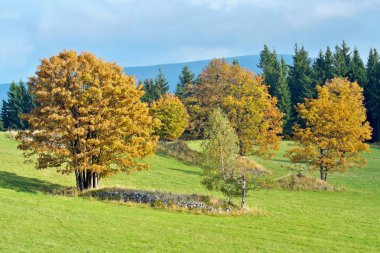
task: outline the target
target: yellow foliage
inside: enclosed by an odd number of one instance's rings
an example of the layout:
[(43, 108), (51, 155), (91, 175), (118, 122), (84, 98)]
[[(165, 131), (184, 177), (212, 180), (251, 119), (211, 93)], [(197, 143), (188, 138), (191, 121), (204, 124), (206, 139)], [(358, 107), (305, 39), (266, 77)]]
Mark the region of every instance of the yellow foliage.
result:
[(208, 117), (211, 110), (217, 107), (221, 108), (226, 112), (231, 123), (237, 133), (239, 140), (240, 154), (245, 154), (253, 151), (263, 156), (270, 157), (272, 149), (278, 149), (281, 138), (282, 128), (282, 119), (283, 115), (276, 106), (277, 102), (276, 98), (270, 96), (267, 86), (264, 85), (262, 78), (243, 68), (236, 64), (231, 66), (223, 60), (218, 60), (214, 59), (206, 69), (201, 73), (201, 83), (194, 88), (194, 96), (197, 100), (198, 110), (201, 116), (196, 118), (200, 120), (196, 123), (200, 129), (205, 126), (203, 121)]
[(368, 150), (369, 146), (364, 142), (370, 139), (371, 135), (371, 128), (369, 124), (366, 120), (366, 112), (363, 102), (364, 98), (362, 94), (363, 90), (356, 82), (352, 83), (346, 79), (336, 78), (322, 87), (317, 87), (318, 99), (306, 99), (304, 104), (299, 104), (297, 109), (300, 117), (306, 122), (306, 127), (295, 126), (294, 131), (295, 137), (301, 146), (288, 151), (287, 156), (294, 162), (305, 162), (309, 163), (311, 169), (318, 169), (321, 173), (321, 179), (326, 180), (327, 173), (330, 171), (345, 171), (349, 168), (354, 168), (359, 167), (365, 164), (365, 159), (360, 157), (360, 152)]
[(31, 94), (35, 95), (38, 106), (29, 114), (24, 116), (30, 125), (30, 130), (20, 133), (18, 137), (21, 142), (19, 147), (25, 151), (27, 155), (37, 154), (37, 169), (62, 166), (62, 173), (76, 173), (78, 184), (78, 178), (86, 178), (91, 185), (91, 178), (100, 178), (119, 171), (127, 171), (145, 168), (145, 164), (135, 161), (153, 153), (156, 147), (157, 138), (151, 135), (153, 118), (149, 115), (148, 105), (139, 101), (143, 93), (140, 87), (136, 88), (134, 78), (124, 74), (122, 68), (114, 63), (106, 62), (89, 53), (78, 54), (74, 51), (64, 51), (59, 54), (48, 59), (43, 59), (34, 76), (30, 78), (29, 87)]
[(155, 134), (159, 135), (161, 139), (166, 140), (175, 140), (179, 138), (182, 134), (188, 125), (189, 116), (185, 107), (179, 99), (179, 98), (170, 93), (162, 96), (158, 101), (154, 101), (151, 106), (151, 112), (154, 118), (159, 119), (160, 123), (155, 127)]

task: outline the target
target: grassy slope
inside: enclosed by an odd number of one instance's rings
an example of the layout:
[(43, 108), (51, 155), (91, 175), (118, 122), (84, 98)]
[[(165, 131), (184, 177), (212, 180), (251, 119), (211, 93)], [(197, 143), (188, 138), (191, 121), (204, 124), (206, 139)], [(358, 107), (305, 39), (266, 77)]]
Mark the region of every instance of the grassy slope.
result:
[[(73, 176), (62, 176), (53, 171), (35, 171), (32, 166), (24, 164), (21, 153), (16, 150), (16, 142), (0, 134), (0, 252), (55, 252), (74, 251), (78, 252), (157, 251), (173, 252), (184, 251), (215, 252), (337, 252), (374, 252), (379, 248), (380, 214), (380, 149), (372, 149), (372, 153), (366, 155), (369, 161), (367, 168), (362, 171), (329, 177), (330, 182), (346, 187), (347, 192), (326, 192), (259, 191), (249, 195), (248, 203), (269, 212), (268, 217), (217, 217), (164, 211), (106, 203), (74, 197), (55, 196), (43, 194), (44, 189), (73, 185), (74, 181)], [(200, 168), (183, 164), (168, 157), (155, 156), (146, 160), (151, 166), (149, 171), (137, 172), (130, 175), (120, 174), (102, 182), (103, 186), (119, 185), (134, 188), (153, 189), (183, 193), (194, 193), (218, 194), (206, 192), (200, 184)], [(275, 177), (288, 173), (280, 164), (286, 164), (286, 160), (279, 155), (272, 161), (254, 159), (272, 170)], [(287, 142), (278, 153), (284, 152)], [(191, 143), (191, 147), (197, 147), (198, 143)]]

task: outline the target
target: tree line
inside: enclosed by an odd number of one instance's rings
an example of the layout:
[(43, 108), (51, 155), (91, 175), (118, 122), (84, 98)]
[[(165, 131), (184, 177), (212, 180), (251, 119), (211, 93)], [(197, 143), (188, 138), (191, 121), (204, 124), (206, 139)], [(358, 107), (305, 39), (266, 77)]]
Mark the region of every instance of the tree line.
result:
[[(322, 85), (333, 78), (338, 77), (346, 78), (352, 82), (356, 81), (364, 90), (365, 104), (368, 118), (373, 129), (372, 141), (380, 142), (380, 58), (376, 49), (370, 49), (366, 65), (362, 59), (359, 52), (355, 47), (352, 51), (344, 41), (341, 45), (336, 45), (334, 51), (328, 46), (325, 51), (321, 50), (313, 61), (303, 46), (295, 45), (292, 65), (287, 65), (283, 57), (279, 58), (275, 49), (271, 50), (266, 44), (260, 54), (260, 60), (258, 67), (262, 69), (262, 76), (264, 84), (268, 85), (268, 90), (270, 95), (277, 98), (277, 107), (283, 115), (283, 134), (291, 136), (293, 132), (293, 125), (301, 120), (298, 116), (295, 109), (298, 103), (303, 103), (305, 98), (315, 98), (317, 85)], [(29, 112), (34, 106), (33, 97), (28, 94), (26, 86), (21, 82), (17, 84), (13, 82), (8, 92), (8, 99), (2, 103), (0, 128), (5, 129), (26, 129), (28, 126), (26, 122), (20, 118), (21, 114)], [(196, 76), (186, 65), (182, 71), (176, 89), (175, 94), (185, 105), (190, 114), (190, 121), (183, 138), (198, 139), (204, 136), (203, 130), (198, 123), (203, 118), (199, 114), (194, 94), (197, 85), (201, 82), (202, 74)], [(155, 78), (148, 78), (141, 83), (144, 93), (141, 100), (150, 104), (158, 99), (169, 91), (169, 84), (160, 68), (158, 74)], [(232, 65), (239, 64), (235, 59)]]

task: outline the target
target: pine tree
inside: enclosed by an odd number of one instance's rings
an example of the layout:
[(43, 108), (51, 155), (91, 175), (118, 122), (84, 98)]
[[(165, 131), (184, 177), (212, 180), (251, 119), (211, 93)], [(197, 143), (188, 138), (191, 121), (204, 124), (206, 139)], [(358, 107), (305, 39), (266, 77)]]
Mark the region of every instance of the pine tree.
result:
[(349, 80), (352, 82), (358, 82), (358, 84), (362, 87), (364, 87), (365, 86), (367, 82), (366, 71), (364, 64), (360, 56), (359, 52), (356, 47), (355, 47), (352, 54), (352, 58), (350, 63)]
[(184, 66), (182, 73), (179, 77), (179, 82), (177, 85), (175, 95), (182, 101), (189, 96), (189, 95), (191, 88), (191, 87), (194, 83), (195, 74), (190, 71), (188, 67), (189, 66)]
[(350, 48), (347, 45), (345, 41), (343, 41), (341, 47), (337, 45), (335, 48), (335, 52), (333, 57), (334, 61), (334, 76), (337, 77), (349, 77), (350, 66), (351, 58)]
[(293, 57), (293, 66), (290, 66), (289, 73), (289, 85), (291, 93), (292, 102), (293, 106), (299, 103), (303, 103), (305, 98), (312, 98), (315, 94), (315, 88), (313, 85), (313, 80), (311, 64), (308, 53), (303, 46), (299, 49), (297, 43), (295, 46), (295, 53)]

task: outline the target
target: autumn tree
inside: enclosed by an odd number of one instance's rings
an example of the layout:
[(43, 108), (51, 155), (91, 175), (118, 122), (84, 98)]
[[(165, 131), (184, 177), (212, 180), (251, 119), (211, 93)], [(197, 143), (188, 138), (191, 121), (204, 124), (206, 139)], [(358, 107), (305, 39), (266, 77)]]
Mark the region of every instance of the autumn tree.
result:
[(222, 108), (227, 115), (239, 138), (239, 153), (242, 154), (253, 152), (266, 156), (270, 155), (272, 149), (277, 149), (281, 139), (279, 135), (282, 131), (282, 115), (276, 106), (277, 99), (269, 95), (267, 86), (264, 85), (262, 77), (257, 76), (237, 65), (231, 65), (222, 60), (213, 59), (201, 74), (201, 81), (196, 87), (193, 98), (197, 101), (200, 115), (204, 121), (197, 124), (198, 129), (204, 129), (206, 121), (212, 110), (218, 107)]
[(181, 136), (188, 124), (189, 115), (188, 114), (185, 107), (179, 99), (179, 98), (172, 94), (168, 93), (161, 97), (158, 101), (154, 101), (151, 106), (151, 112), (152, 116), (160, 121), (155, 128), (154, 133), (161, 137), (160, 139), (173, 141), (177, 139)]
[(36, 98), (38, 106), (24, 117), (30, 125), (30, 130), (20, 132), (18, 138), (21, 142), (19, 148), (24, 150), (26, 157), (36, 156), (36, 169), (57, 168), (59, 172), (67, 174), (75, 173), (76, 184), (79, 191), (97, 187), (100, 179), (120, 171), (129, 172), (146, 168), (146, 164), (138, 162), (141, 158), (154, 152), (156, 146), (157, 138), (151, 135), (153, 118), (149, 115), (147, 104), (140, 101), (143, 92), (140, 86), (136, 88), (134, 78), (124, 74), (123, 69), (115, 63), (106, 62), (89, 53), (78, 54), (74, 51), (64, 51), (48, 59), (43, 59), (35, 74), (29, 81), (29, 90)]
[(328, 173), (335, 172), (343, 172), (350, 168), (356, 168), (365, 164), (365, 159), (360, 156), (361, 152), (368, 150), (369, 145), (364, 142), (370, 139), (371, 135), (371, 129), (366, 119), (366, 112), (363, 102), (364, 98), (362, 94), (363, 89), (355, 82), (352, 83), (346, 79), (335, 78), (322, 87), (317, 86), (317, 99), (306, 99), (305, 104), (299, 104), (297, 109), (300, 117), (306, 122), (306, 126), (302, 128), (296, 124), (294, 135), (299, 145), (288, 151), (286, 156), (290, 158), (293, 163), (305, 162), (310, 170), (314, 169), (319, 170), (321, 180), (326, 181)]

